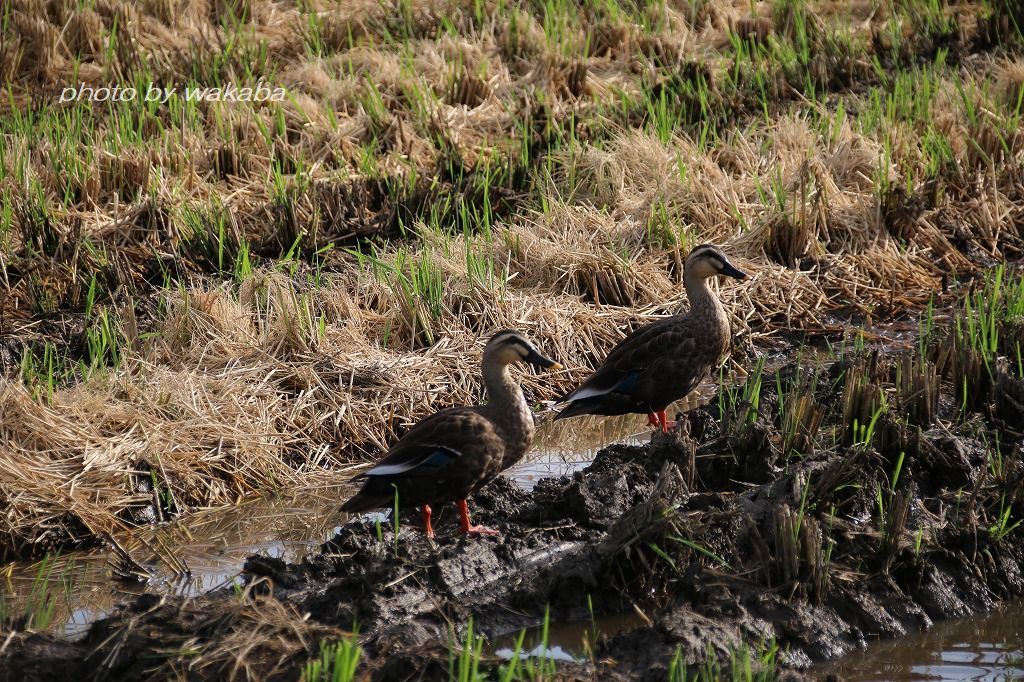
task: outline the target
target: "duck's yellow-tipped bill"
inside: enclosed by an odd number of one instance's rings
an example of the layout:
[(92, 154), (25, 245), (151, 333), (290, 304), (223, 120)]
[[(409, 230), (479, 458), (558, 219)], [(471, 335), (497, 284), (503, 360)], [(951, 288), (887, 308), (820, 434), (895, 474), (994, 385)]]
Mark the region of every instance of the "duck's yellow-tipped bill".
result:
[(532, 350), (525, 360), (534, 365), (546, 369), (558, 369), (562, 367), (561, 364), (542, 355), (535, 350)]

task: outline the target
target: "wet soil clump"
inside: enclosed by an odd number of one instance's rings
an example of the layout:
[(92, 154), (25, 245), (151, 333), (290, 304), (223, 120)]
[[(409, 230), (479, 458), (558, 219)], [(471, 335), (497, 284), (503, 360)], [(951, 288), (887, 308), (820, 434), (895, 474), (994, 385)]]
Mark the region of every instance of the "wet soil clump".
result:
[[(744, 648), (757, 658), (771, 647), (777, 674), (795, 678), (812, 662), (841, 656), (873, 641), (929, 628), (935, 620), (981, 613), (1024, 593), (1024, 529), (1012, 524), (1024, 515), (1024, 453), (994, 413), (953, 420), (950, 401), (937, 401), (924, 424), (891, 412), (876, 419), (872, 437), (850, 436), (844, 422), (858, 408), (857, 388), (885, 384), (891, 365), (869, 358), (816, 370), (819, 381), (806, 383), (805, 369), (791, 366), (763, 385), (756, 410), (729, 394), (685, 415), (670, 434), (654, 433), (648, 445), (607, 447), (585, 471), (541, 481), (531, 494), (500, 477), (470, 501), (475, 521), (501, 531), (496, 538), (457, 535), (454, 508), (438, 510), (436, 541), (430, 542), (415, 525), (414, 515), (403, 516), (396, 537), (391, 519), (354, 521), (300, 564), (252, 555), (244, 566), (244, 584), (192, 599), (144, 596), (94, 625), (81, 641), (69, 642), (38, 634), (12, 633), (0, 651), (0, 680), (49, 679), (60, 674), (112, 680), (155, 678), (186, 670), (189, 679), (294, 679), (322, 642), (357, 634), (364, 652), (360, 668), (375, 680), (445, 678), (472, 622), (473, 632), (493, 641), (544, 622), (594, 621), (596, 631), (585, 647), (590, 655), (558, 665), (559, 676), (574, 678), (665, 680), (673, 660), (697, 667), (711, 657), (726, 661)], [(802, 411), (817, 437), (801, 441), (791, 437), (794, 403), (787, 386), (806, 387), (823, 415)], [(603, 618), (635, 613), (633, 628), (600, 634)], [(499, 667), (504, 661), (485, 653), (482, 666)], [(1001, 438), (997, 459), (991, 445)]]

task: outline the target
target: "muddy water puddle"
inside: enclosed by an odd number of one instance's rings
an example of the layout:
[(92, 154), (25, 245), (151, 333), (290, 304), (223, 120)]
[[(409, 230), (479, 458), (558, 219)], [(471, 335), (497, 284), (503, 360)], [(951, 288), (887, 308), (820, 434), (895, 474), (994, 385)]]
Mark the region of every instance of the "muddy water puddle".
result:
[(590, 620), (559, 622), (551, 622), (546, 625), (542, 624), (522, 632), (495, 638), (487, 646), (488, 653), (507, 660), (515, 658), (545, 658), (565, 662), (582, 662), (592, 658), (595, 645), (599, 638), (628, 632), (641, 626), (646, 622), (636, 613), (624, 613), (597, 617)]
[[(835, 679), (849, 682), (957, 682), (966, 680), (992, 682), (1024, 681), (1024, 602), (1003, 606), (989, 614), (973, 618), (937, 622), (929, 632), (915, 633), (899, 639), (873, 643), (864, 650), (837, 660), (816, 665), (807, 672), (810, 679)], [(518, 658), (545, 658), (566, 662), (583, 662), (591, 658), (594, 644), (600, 637), (629, 632), (645, 623), (637, 613), (626, 613), (587, 620), (539, 625), (520, 634), (502, 636), (488, 643), (488, 652), (509, 661), (518, 651)]]
[[(815, 665), (807, 672), (810, 679), (820, 680), (835, 679), (845, 682), (957, 682), (965, 680), (991, 682), (1024, 681), (1024, 602), (1002, 606), (989, 614), (973, 618), (937, 622), (929, 632), (914, 633), (899, 639), (873, 643), (864, 650), (837, 660)], [(637, 613), (625, 613), (580, 621), (542, 624), (518, 634), (505, 635), (488, 642), (487, 652), (509, 661), (518, 653), (518, 658), (545, 658), (565, 662), (583, 662), (592, 657), (594, 644), (603, 636), (609, 637), (641, 627), (645, 621)]]
[(201, 594), (235, 580), (247, 556), (258, 553), (296, 562), (329, 538), (348, 517), (337, 508), (350, 487), (346, 482), (322, 481), (319, 485), (277, 497), (256, 499), (228, 508), (204, 510), (161, 527), (144, 528), (116, 536), (119, 544), (152, 575), (147, 584), (114, 579), (110, 563), (115, 555), (106, 549), (62, 554), (41, 563), (16, 563), (0, 569), (0, 598), (8, 614), (20, 614), (33, 599), (38, 600), (44, 592), (53, 602), (52, 630), (72, 637), (84, 632), (91, 622), (111, 612), (117, 603), (143, 591), (188, 596)]
[(634, 415), (599, 418), (584, 417), (565, 421), (552, 421), (550, 415), (546, 415), (538, 428), (533, 449), (521, 462), (510, 469), (505, 474), (526, 490), (532, 490), (540, 479), (572, 474), (572, 472), (586, 468), (594, 459), (598, 451), (609, 443), (620, 442), (638, 444), (650, 439), (650, 428), (644, 426), (644, 419)]
[[(929, 632), (912, 634), (900, 639), (871, 644), (865, 650), (831, 662), (816, 665), (808, 671), (808, 678), (818, 680), (835, 679), (844, 682), (956, 682), (968, 680), (980, 682), (1007, 682), (1024, 680), (1024, 602), (1003, 607), (990, 614), (976, 618), (938, 622)], [(496, 639), (487, 647), (490, 653), (509, 661), (518, 650), (518, 658), (544, 658), (564, 662), (583, 662), (592, 656), (593, 643), (601, 637), (630, 631), (644, 622), (633, 613), (598, 618), (593, 621), (553, 623), (528, 630), (522, 635), (508, 635)]]
[(819, 665), (812, 669), (813, 677), (822, 679), (832, 674), (845, 682), (884, 682), (938, 681), (949, 682), (964, 680), (997, 681), (1024, 680), (1024, 601), (1004, 606), (987, 615), (973, 618), (938, 622), (927, 633), (915, 633), (899, 639), (871, 644), (864, 650), (830, 663)]

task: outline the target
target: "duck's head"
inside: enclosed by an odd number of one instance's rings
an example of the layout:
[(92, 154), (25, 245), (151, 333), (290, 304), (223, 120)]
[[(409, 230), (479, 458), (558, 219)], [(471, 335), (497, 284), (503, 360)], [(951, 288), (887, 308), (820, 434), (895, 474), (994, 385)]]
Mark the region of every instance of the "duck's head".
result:
[(687, 277), (693, 277), (701, 280), (705, 280), (715, 276), (722, 275), (742, 280), (746, 278), (747, 274), (734, 267), (721, 250), (710, 244), (696, 246), (690, 253), (685, 263), (685, 272)]
[(526, 362), (547, 369), (558, 369), (562, 366), (557, 362), (542, 355), (530, 340), (519, 332), (512, 330), (503, 330), (494, 334), (487, 343), (484, 352), (484, 363), (492, 361), (502, 365), (507, 365), (517, 362)]

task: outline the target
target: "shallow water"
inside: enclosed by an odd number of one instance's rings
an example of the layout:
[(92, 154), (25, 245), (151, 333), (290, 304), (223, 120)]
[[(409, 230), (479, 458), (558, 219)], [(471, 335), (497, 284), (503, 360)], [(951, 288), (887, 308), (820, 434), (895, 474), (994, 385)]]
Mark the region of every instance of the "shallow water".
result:
[(640, 444), (650, 439), (651, 428), (644, 426), (646, 419), (633, 415), (599, 418), (584, 417), (563, 421), (551, 421), (550, 416), (546, 415), (537, 430), (533, 450), (518, 464), (509, 469), (505, 474), (525, 490), (531, 490), (540, 479), (570, 474), (575, 471), (584, 469), (593, 461), (599, 450), (612, 443)]
[(814, 678), (824, 678), (831, 674), (847, 682), (866, 682), (957, 681), (961, 680), (992, 681), (1024, 680), (1024, 601), (999, 608), (990, 614), (973, 618), (938, 622), (928, 633), (915, 633), (899, 639), (870, 644), (866, 649), (833, 662), (816, 666), (811, 671)]
[(598, 617), (592, 620), (548, 623), (546, 637), (543, 625), (539, 625), (524, 632), (505, 635), (487, 643), (487, 652), (507, 660), (512, 659), (518, 647), (519, 657), (548, 658), (558, 661), (582, 661), (591, 656), (594, 644), (602, 636), (612, 636), (630, 631), (645, 623), (638, 613), (626, 613)]
[[(810, 679), (834, 679), (846, 682), (956, 682), (964, 680), (992, 682), (1024, 681), (1024, 602), (1004, 606), (988, 614), (972, 618), (938, 622), (929, 632), (915, 633), (899, 639), (873, 643), (865, 649), (838, 660), (814, 665), (807, 673)], [(601, 636), (611, 636), (629, 631), (643, 624), (642, 618), (634, 613), (599, 617), (593, 621), (550, 623), (546, 638), (541, 625), (527, 631), (518, 650), (520, 658), (550, 658), (556, 661), (584, 661), (589, 657), (591, 644)], [(511, 660), (516, 649), (518, 635), (506, 635), (488, 643), (488, 650), (499, 657)]]
[[(238, 575), (247, 556), (260, 553), (296, 562), (330, 537), (348, 516), (337, 509), (349, 487), (345, 482), (322, 482), (318, 487), (299, 490), (280, 497), (256, 499), (231, 507), (201, 511), (160, 527), (142, 528), (116, 537), (134, 559), (152, 572), (152, 578), (145, 586), (114, 579), (108, 561), (113, 554), (105, 549), (68, 553), (57, 557), (41, 572), (39, 563), (14, 563), (0, 570), (0, 594), (8, 613), (22, 613), (38, 578), (45, 578), (48, 589), (55, 599), (52, 630), (73, 636), (83, 633), (92, 621), (109, 613), (118, 602), (143, 591), (191, 596), (209, 591), (232, 581)], [(183, 561), (187, 572), (176, 564)]]
[[(807, 672), (810, 679), (835, 679), (847, 682), (956, 682), (963, 680), (1005, 682), (1024, 680), (1024, 602), (1004, 606), (986, 615), (966, 619), (938, 622), (929, 632), (912, 634), (900, 639), (873, 643), (865, 649), (838, 660), (815, 665)], [(527, 631), (518, 650), (520, 657), (546, 657), (558, 661), (584, 661), (591, 655), (587, 647), (601, 635), (610, 636), (632, 630), (644, 623), (639, 615), (627, 614), (599, 617), (593, 621), (550, 623), (546, 639), (541, 625)], [(502, 658), (512, 659), (519, 635), (506, 635), (488, 643), (488, 651)]]

